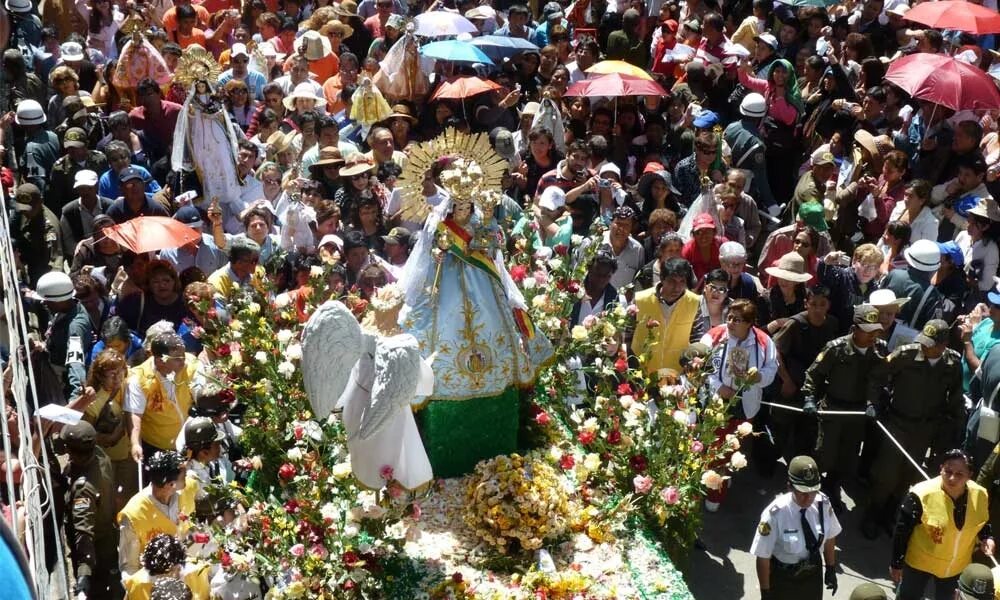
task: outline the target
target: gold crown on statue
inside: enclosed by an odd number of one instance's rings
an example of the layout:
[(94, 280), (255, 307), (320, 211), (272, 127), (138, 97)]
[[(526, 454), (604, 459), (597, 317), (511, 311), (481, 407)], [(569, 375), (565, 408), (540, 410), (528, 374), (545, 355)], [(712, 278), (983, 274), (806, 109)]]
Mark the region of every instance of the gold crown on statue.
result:
[(500, 200), (503, 173), (509, 166), (509, 162), (497, 154), (492, 147), (486, 134), (467, 134), (449, 127), (440, 136), (416, 146), (410, 154), (408, 163), (399, 180), (403, 199), (402, 219), (421, 222), (425, 219), (431, 208), (423, 194), (423, 183), (428, 171), (444, 162), (444, 167), (440, 174), (441, 187), (450, 195), (453, 204), (464, 201), (473, 201), (484, 217), (489, 219)]
[(187, 47), (179, 60), (174, 76), (174, 81), (182, 84), (186, 87), (199, 80), (204, 80), (213, 84), (217, 81), (222, 71), (220, 66), (209, 52), (199, 45), (193, 44)]

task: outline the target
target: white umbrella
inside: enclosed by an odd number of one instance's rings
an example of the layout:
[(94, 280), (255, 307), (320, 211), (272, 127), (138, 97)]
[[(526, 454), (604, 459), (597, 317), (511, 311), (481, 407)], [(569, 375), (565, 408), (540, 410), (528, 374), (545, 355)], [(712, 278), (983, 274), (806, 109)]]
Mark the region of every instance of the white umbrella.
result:
[(423, 13), (414, 18), (415, 34), (428, 37), (450, 36), (464, 33), (478, 33), (476, 26), (470, 21), (461, 15), (443, 11), (434, 11), (427, 13)]

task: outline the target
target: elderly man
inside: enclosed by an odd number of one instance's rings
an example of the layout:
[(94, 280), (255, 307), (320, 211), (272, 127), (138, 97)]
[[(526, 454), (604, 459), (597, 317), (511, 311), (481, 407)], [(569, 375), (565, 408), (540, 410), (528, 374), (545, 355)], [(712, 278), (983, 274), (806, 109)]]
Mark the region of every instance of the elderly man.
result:
[(131, 449), (132, 458), (140, 464), (144, 456), (150, 456), (153, 452), (172, 449), (193, 402), (191, 385), (198, 363), (192, 355), (186, 354), (183, 339), (174, 332), (154, 334), (150, 346), (151, 356), (144, 362), (130, 371), (124, 405), (125, 412), (129, 413)]
[(398, 165), (401, 169), (405, 169), (408, 159), (405, 153), (394, 149), (394, 139), (390, 129), (383, 127), (374, 127), (369, 134), (368, 139), (371, 150), (363, 155), (372, 160), (377, 166), (389, 162), (393, 162)]
[(110, 208), (113, 202), (110, 198), (101, 197), (97, 194), (98, 174), (94, 171), (85, 169), (76, 172), (74, 179), (73, 188), (77, 197), (62, 207), (60, 222), (63, 255), (66, 261), (71, 261), (78, 243), (82, 240), (93, 236), (95, 231), (94, 220), (97, 216), (105, 214)]
[(229, 252), (229, 262), (215, 271), (208, 278), (208, 283), (212, 284), (218, 293), (224, 297), (230, 294), (234, 285), (245, 286), (249, 284), (258, 267), (260, 254), (260, 245), (248, 238), (237, 238), (232, 241)]
[(661, 268), (659, 285), (637, 293), (634, 301), (638, 309), (635, 332), (631, 348), (636, 354), (651, 352), (644, 366), (648, 374), (656, 373), (660, 368), (671, 368), (680, 373), (680, 355), (689, 344), (700, 340), (705, 332), (704, 320), (701, 316), (701, 297), (690, 290), (695, 282), (691, 264), (682, 258), (674, 258), (665, 262)]

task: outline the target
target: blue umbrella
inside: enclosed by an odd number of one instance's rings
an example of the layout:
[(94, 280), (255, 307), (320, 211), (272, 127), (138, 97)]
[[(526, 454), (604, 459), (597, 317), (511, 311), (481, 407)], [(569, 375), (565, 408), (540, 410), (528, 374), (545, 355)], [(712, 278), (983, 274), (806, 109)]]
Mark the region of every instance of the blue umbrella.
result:
[(428, 43), (420, 48), (421, 55), (430, 58), (455, 62), (480, 63), (494, 65), (493, 61), (480, 49), (466, 41), (456, 40), (445, 40)]
[(528, 51), (539, 51), (538, 47), (526, 39), (514, 37), (493, 35), (488, 35), (474, 38), (468, 42), (479, 48), (491, 58), (497, 61)]

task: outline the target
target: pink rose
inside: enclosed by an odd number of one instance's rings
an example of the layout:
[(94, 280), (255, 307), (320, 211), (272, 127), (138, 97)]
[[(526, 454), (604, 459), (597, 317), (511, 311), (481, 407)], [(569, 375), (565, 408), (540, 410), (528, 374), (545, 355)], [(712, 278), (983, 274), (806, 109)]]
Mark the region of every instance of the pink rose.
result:
[(315, 558), (322, 559), (326, 558), (328, 556), (328, 552), (325, 547), (321, 544), (318, 543), (313, 545), (310, 549), (310, 555)]
[(653, 481), (651, 477), (642, 475), (638, 475), (633, 478), (633, 485), (636, 493), (645, 494), (651, 490), (653, 485)]
[(662, 490), (660, 496), (664, 503), (668, 505), (675, 505), (679, 500), (680, 495), (678, 491), (673, 485)]
[(637, 305), (633, 304), (629, 304), (627, 308), (627, 313), (629, 317), (635, 318), (638, 314), (638, 309)]
[(698, 440), (694, 440), (691, 444), (691, 449), (693, 453), (699, 454), (704, 451), (704, 444)]
[(583, 319), (582, 324), (585, 328), (590, 329), (595, 325), (597, 321), (597, 317), (591, 314), (587, 316)]
[(386, 481), (389, 481), (393, 479), (394, 471), (391, 465), (383, 465), (379, 471), (380, 477)]
[(305, 547), (301, 542), (292, 546), (289, 551), (293, 556), (298, 557), (302, 557), (305, 553)]
[(539, 269), (534, 272), (533, 276), (537, 285), (541, 286), (545, 285), (548, 281), (548, 274), (543, 270)]

